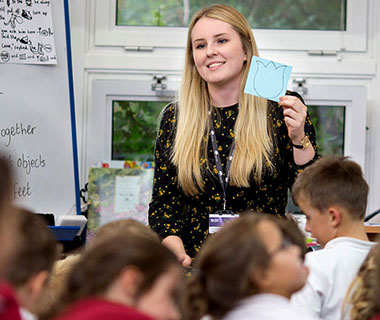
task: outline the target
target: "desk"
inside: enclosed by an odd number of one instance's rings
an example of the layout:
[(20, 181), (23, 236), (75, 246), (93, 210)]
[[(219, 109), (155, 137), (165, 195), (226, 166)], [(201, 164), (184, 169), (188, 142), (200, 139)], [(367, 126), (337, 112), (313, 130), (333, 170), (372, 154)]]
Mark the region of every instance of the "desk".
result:
[(376, 224), (378, 225), (365, 225), (365, 229), (369, 238), (370, 241), (376, 241), (377, 236), (380, 234), (380, 224)]

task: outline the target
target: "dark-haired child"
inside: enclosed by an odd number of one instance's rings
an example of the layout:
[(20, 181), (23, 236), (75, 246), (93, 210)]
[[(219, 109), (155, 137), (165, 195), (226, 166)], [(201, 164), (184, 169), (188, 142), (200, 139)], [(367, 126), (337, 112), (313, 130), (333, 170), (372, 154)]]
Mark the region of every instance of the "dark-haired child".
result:
[(212, 319), (241, 320), (255, 319), (259, 320), (290, 319), (315, 319), (293, 309), (289, 300), (292, 294), (303, 287), (308, 273), (302, 258), (304, 239), (299, 229), (285, 226), (289, 221), (261, 214), (254, 214), (250, 213), (226, 224), (223, 228), (207, 240), (196, 259), (196, 271), (189, 281), (183, 304), (184, 308), (184, 319), (189, 320), (199, 319), (204, 316), (208, 316)]

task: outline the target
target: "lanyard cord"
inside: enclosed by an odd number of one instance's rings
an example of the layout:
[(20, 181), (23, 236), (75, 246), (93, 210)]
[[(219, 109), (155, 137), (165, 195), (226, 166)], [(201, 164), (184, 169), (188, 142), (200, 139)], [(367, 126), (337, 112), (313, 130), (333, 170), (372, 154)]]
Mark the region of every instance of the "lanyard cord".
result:
[(223, 191), (223, 210), (226, 210), (226, 191), (228, 184), (230, 172), (230, 168), (234, 154), (235, 150), (235, 140), (233, 140), (228, 157), (226, 166), (226, 170), (225, 179), (223, 179), (223, 170), (221, 161), (216, 140), (215, 133), (214, 125), (213, 124), (213, 120), (211, 117), (211, 112), (209, 112), (210, 118), (210, 134), (215, 161), (218, 172), (218, 175), (219, 181)]

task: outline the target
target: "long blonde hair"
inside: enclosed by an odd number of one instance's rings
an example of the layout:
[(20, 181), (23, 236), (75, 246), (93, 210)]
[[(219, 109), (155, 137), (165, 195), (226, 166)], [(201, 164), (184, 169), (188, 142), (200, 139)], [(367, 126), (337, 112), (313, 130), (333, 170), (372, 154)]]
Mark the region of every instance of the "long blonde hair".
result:
[(359, 270), (357, 275), (350, 285), (346, 293), (342, 306), (342, 319), (349, 315), (349, 319), (354, 320), (370, 320), (375, 314), (379, 312), (378, 307), (376, 304), (379, 298), (377, 290), (378, 290), (376, 281), (380, 270), (380, 255), (379, 244), (378, 244), (372, 248), (366, 258), (363, 262)]
[(200, 163), (201, 159), (207, 159), (207, 144), (209, 133), (209, 112), (211, 105), (206, 81), (202, 79), (196, 68), (193, 58), (191, 35), (193, 29), (198, 20), (203, 17), (214, 18), (230, 24), (240, 37), (247, 59), (243, 66), (243, 73), (239, 96), (239, 113), (234, 127), (235, 143), (235, 154), (231, 165), (230, 180), (231, 185), (242, 187), (249, 187), (253, 170), (256, 181), (260, 183), (262, 175), (266, 167), (273, 167), (270, 159), (273, 148), (273, 144), (268, 127), (267, 110), (268, 100), (243, 93), (251, 59), (253, 55), (258, 56), (257, 46), (249, 24), (241, 13), (231, 7), (223, 5), (213, 5), (199, 11), (193, 18), (189, 26), (185, 61), (185, 65), (179, 97), (176, 133), (172, 155), (172, 162), (177, 167), (179, 184), (185, 193), (193, 196), (204, 190), (202, 178), (203, 169)]

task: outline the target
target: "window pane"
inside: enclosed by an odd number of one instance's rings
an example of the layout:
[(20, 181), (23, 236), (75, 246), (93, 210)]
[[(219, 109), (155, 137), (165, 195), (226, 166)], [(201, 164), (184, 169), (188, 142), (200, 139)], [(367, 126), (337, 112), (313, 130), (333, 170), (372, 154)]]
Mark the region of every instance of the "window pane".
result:
[[(160, 112), (168, 102), (146, 101), (113, 101), (112, 148), (112, 160), (126, 160), (153, 161), (154, 157), (153, 153), (157, 130), (159, 123)], [(321, 106), (309, 105), (308, 110), (316, 131), (318, 151), (322, 155), (344, 155), (345, 106)]]
[(147, 101), (113, 101), (112, 106), (113, 111), (112, 138), (112, 160), (125, 160), (150, 161), (154, 161), (154, 149), (160, 114), (167, 102)]
[[(323, 156), (328, 155), (335, 155), (344, 156), (344, 142), (345, 120), (345, 106), (326, 106), (308, 105), (308, 111), (309, 113), (316, 131), (317, 144), (318, 148), (318, 153)], [(301, 212), (300, 208), (296, 206), (293, 202), (290, 192), (289, 191), (288, 202), (286, 209), (287, 212), (297, 213), (300, 214)], [(295, 219), (303, 219), (302, 216), (297, 215)]]
[(318, 151), (321, 155), (337, 155), (344, 156), (344, 142), (345, 120), (345, 106), (308, 106), (308, 110), (316, 131)]
[[(221, 0), (217, 3), (230, 5), (237, 9), (246, 17), (252, 28), (257, 29), (286, 29), (309, 30), (337, 30), (342, 31), (346, 30), (346, 0), (225, 0)], [(201, 8), (214, 3), (216, 1), (205, 0), (117, 0), (116, 25), (123, 26), (155, 26), (178, 27), (186, 27), (193, 14)]]

